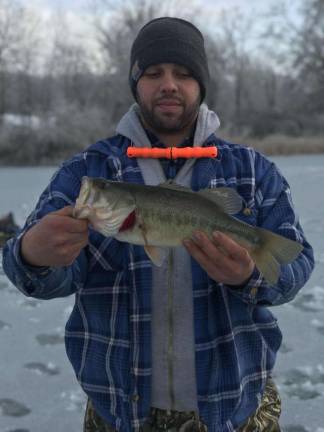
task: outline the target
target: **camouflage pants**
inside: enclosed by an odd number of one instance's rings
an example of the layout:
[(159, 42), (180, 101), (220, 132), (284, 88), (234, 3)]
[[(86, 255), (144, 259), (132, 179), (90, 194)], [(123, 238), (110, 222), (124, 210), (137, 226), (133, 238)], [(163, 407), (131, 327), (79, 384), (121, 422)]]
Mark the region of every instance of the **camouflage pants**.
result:
[(253, 416), (250, 417), (245, 425), (238, 430), (238, 432), (280, 432), (279, 419), (281, 412), (281, 400), (277, 389), (272, 379), (268, 378), (264, 394), (260, 405), (256, 411)]
[[(263, 397), (260, 405), (252, 417), (250, 417), (245, 425), (238, 429), (237, 432), (280, 432), (279, 419), (281, 412), (281, 401), (276, 387), (272, 379), (268, 379)], [(142, 432), (157, 432), (161, 431), (168, 432), (207, 432), (207, 428), (194, 412), (188, 412), (182, 413), (175, 411), (169, 411), (152, 408), (149, 421), (142, 427)], [(94, 409), (89, 399), (86, 409), (83, 432), (116, 432), (111, 426), (104, 422)]]

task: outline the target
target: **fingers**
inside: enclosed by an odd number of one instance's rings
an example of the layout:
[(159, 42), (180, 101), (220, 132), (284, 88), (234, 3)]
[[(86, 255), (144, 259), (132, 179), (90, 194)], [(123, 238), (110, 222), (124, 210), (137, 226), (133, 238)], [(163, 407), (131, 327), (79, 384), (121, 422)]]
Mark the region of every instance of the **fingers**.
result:
[(193, 239), (198, 246), (209, 256), (214, 256), (222, 261), (227, 258), (235, 260), (243, 261), (249, 259), (249, 255), (246, 249), (241, 246), (236, 242), (226, 235), (217, 231), (213, 233), (211, 240), (204, 232), (199, 232), (195, 233)]
[(192, 240), (184, 240), (184, 245), (193, 258), (197, 261), (210, 277), (218, 282), (233, 285), (239, 285), (248, 280), (254, 268), (254, 264), (247, 250), (223, 233), (215, 232), (211, 239), (205, 234), (201, 232), (195, 232)]
[(86, 220), (77, 220), (70, 216), (73, 209), (70, 205), (55, 212), (50, 213), (45, 216), (36, 224), (27, 231), (23, 237), (21, 247), (21, 253), (24, 261), (31, 265), (40, 266), (52, 266), (59, 267), (69, 265), (73, 262), (80, 252), (88, 243), (88, 224)]
[(75, 219), (73, 216), (73, 206), (67, 206), (57, 211), (53, 212), (48, 215), (53, 225), (58, 231), (62, 231), (70, 233), (85, 233), (88, 228), (88, 221), (84, 219)]
[(226, 251), (222, 249), (222, 245), (220, 243), (216, 244), (212, 241), (208, 237), (205, 233), (200, 232), (196, 232), (188, 246), (190, 247), (193, 254), (194, 258), (206, 261), (211, 260), (211, 261), (220, 265), (224, 264), (224, 260), (226, 260), (227, 256)]
[(248, 260), (249, 256), (248, 251), (233, 240), (228, 236), (220, 232), (214, 232), (212, 238), (213, 242), (219, 250), (223, 251), (224, 254), (230, 257), (235, 260)]
[(52, 215), (57, 214), (55, 215), (68, 216), (73, 216), (73, 207), (71, 206), (66, 206), (56, 211), (51, 213)]
[(228, 267), (228, 257), (210, 241), (206, 235), (201, 233), (196, 233), (194, 240), (188, 240), (184, 241), (184, 244), (191, 256), (196, 260), (212, 279), (219, 281), (222, 281), (222, 277), (223, 269)]

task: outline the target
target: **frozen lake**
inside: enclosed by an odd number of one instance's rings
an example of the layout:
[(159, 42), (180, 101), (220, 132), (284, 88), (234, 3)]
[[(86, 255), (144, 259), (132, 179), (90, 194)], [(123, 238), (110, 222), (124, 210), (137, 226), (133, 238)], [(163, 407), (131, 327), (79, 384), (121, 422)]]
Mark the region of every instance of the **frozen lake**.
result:
[[(41, 301), (24, 297), (8, 282), (0, 267), (0, 432), (77, 432), (82, 430), (82, 424), (85, 398), (77, 383), (64, 351), (64, 326), (70, 312), (73, 298)], [(324, 155), (273, 158), (291, 185), (293, 198), (309, 241), (314, 246), (317, 265), (311, 279), (292, 303), (271, 309), (278, 319), (284, 336), (275, 371), (275, 377), (283, 400), (282, 427), (285, 432), (324, 432)], [(12, 210), (20, 226), (35, 204), (40, 193), (47, 184), (54, 168), (0, 168), (0, 216)]]

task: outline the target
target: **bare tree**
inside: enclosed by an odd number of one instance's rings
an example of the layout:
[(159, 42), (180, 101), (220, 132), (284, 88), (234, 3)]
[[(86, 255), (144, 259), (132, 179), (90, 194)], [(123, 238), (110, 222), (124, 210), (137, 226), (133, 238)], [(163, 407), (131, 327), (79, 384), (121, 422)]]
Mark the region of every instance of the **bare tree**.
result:
[(77, 38), (70, 32), (65, 32), (69, 27), (66, 16), (59, 12), (52, 17), (52, 28), (51, 43), (47, 57), (44, 70), (44, 74), (46, 78), (46, 83), (44, 87), (43, 103), (47, 110), (51, 110), (53, 106), (64, 101), (70, 105), (72, 101), (78, 106), (84, 106), (87, 102), (88, 94), (92, 89), (84, 83), (91, 74), (91, 56), (87, 46), (81, 37)]
[(226, 76), (226, 71), (225, 48), (220, 42), (209, 33), (204, 35), (205, 37), (205, 46), (208, 60), (210, 76), (210, 80), (207, 95), (207, 102), (210, 108), (215, 110), (225, 116), (227, 114), (222, 101), (227, 99), (225, 95), (228, 93), (228, 84)]
[(280, 74), (283, 78), (281, 89), (285, 89), (280, 96), (279, 104), (282, 108), (282, 116), (291, 112), (298, 130), (308, 133), (323, 133), (324, 97), (324, 0), (306, 0), (302, 2), (289, 2), (289, 0), (281, 0), (276, 3), (276, 6), (270, 9), (265, 19), (264, 43), (267, 48), (267, 53), (275, 64), (277, 78)]
[[(30, 77), (32, 73), (35, 73), (35, 66), (37, 62), (37, 42), (38, 38), (37, 34), (38, 20), (36, 16), (29, 10), (21, 5), (18, 0), (0, 0), (0, 115), (4, 114), (7, 110), (9, 96), (8, 92), (14, 92), (14, 89), (9, 88), (9, 83), (13, 84), (20, 87), (19, 92), (21, 95), (21, 106), (24, 111), (32, 105), (32, 95)], [(19, 80), (9, 80), (9, 75), (20, 74)]]
[(10, 67), (13, 63), (17, 50), (22, 39), (20, 33), (17, 29), (21, 20), (23, 14), (23, 10), (15, 0), (0, 0), (0, 120), (1, 122), (1, 117), (6, 111), (6, 91), (7, 77)]
[(324, 0), (309, 0), (302, 6), (302, 24), (301, 29), (296, 38), (295, 57), (294, 65), (298, 71), (298, 74), (304, 85), (307, 97), (307, 108), (314, 112), (320, 112), (324, 113)]
[(217, 38), (223, 50), (223, 73), (228, 83), (227, 103), (232, 107), (232, 112), (228, 113), (234, 121), (235, 128), (239, 129), (244, 120), (244, 113), (247, 109), (251, 109), (251, 104), (253, 104), (253, 100), (250, 96), (247, 81), (251, 68), (253, 56), (252, 54), (253, 46), (251, 42), (254, 36), (254, 32), (252, 17), (248, 17), (238, 10), (235, 13), (231, 12), (223, 11), (217, 29)]

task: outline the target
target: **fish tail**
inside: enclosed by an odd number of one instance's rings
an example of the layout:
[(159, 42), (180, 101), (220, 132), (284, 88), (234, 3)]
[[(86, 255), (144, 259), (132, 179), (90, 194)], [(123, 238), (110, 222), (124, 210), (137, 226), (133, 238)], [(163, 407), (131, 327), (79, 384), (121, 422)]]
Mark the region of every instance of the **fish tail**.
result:
[(276, 284), (279, 278), (280, 272), (280, 265), (289, 263), (295, 260), (304, 247), (296, 241), (295, 241), (261, 228), (256, 228), (257, 231), (260, 238), (259, 246), (253, 249), (250, 253), (257, 267), (269, 284)]

